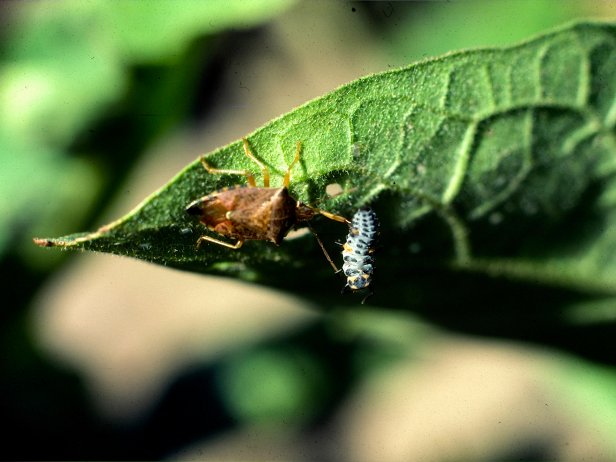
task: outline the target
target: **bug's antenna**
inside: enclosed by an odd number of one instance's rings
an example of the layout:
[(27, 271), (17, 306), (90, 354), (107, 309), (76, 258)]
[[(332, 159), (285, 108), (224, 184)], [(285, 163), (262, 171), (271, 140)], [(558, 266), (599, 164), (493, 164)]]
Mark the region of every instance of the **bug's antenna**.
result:
[(307, 226), (316, 239), (324, 254), (327, 260), (330, 264), (336, 273), (340, 272), (340, 270), (338, 269), (326, 250), (322, 242), (313, 228), (307, 222)]

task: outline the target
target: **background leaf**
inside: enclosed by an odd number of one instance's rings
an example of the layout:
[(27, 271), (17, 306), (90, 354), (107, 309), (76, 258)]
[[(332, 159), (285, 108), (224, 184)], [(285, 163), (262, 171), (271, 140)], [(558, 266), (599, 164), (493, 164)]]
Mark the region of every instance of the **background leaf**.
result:
[[(212, 35), (230, 28), (244, 29), (255, 26), (276, 15), (292, 4), (291, 0), (263, 0), (246, 3), (235, 0), (203, 2), (183, 0), (172, 3), (155, 0), (147, 4), (97, 1), (83, 2), (69, 0), (61, 2), (2, 6), (15, 15), (5, 26), (7, 37), (0, 48), (0, 157), (8, 181), (0, 183), (0, 210), (4, 219), (0, 224), (0, 254), (17, 253), (31, 266), (40, 261), (29, 245), (20, 247), (21, 235), (39, 232), (61, 232), (60, 224), (82, 227), (89, 213), (100, 208), (122, 175), (117, 173), (110, 179), (100, 165), (111, 162), (101, 154), (105, 145), (121, 142), (112, 149), (119, 172), (124, 172), (155, 133), (159, 134), (184, 115), (192, 102), (187, 95), (194, 92), (205, 58), (203, 48), (196, 55), (188, 46), (199, 39), (212, 44), (204, 48), (210, 55), (215, 47)], [(104, 136), (88, 145), (85, 139), (94, 139), (101, 129), (91, 128), (109, 112), (114, 112)], [(30, 181), (34, 171), (38, 181)], [(46, 262), (55, 261), (47, 256)]]

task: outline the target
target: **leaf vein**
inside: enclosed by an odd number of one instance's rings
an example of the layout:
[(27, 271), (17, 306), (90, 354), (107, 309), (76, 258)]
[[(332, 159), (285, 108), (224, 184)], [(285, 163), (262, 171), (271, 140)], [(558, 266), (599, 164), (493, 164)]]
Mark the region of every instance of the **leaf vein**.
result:
[(468, 167), (471, 152), (477, 129), (477, 123), (472, 123), (467, 129), (465, 133), (460, 147), (456, 165), (455, 166), (454, 171), (445, 191), (443, 192), (442, 200), (444, 204), (449, 204), (457, 195), (463, 183)]

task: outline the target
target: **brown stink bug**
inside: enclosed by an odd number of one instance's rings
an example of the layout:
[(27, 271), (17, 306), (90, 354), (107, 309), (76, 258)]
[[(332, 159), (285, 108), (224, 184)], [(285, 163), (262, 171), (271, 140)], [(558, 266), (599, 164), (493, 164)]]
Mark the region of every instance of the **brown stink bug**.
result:
[[(263, 175), (263, 187), (257, 187), (253, 174), (246, 170), (238, 170), (218, 169), (211, 167), (202, 156), (200, 160), (206, 171), (211, 174), (235, 174), (247, 177), (248, 187), (237, 186), (213, 192), (194, 201), (187, 206), (186, 210), (188, 214), (196, 216), (208, 229), (228, 238), (234, 239), (236, 243), (229, 243), (204, 234), (197, 241), (197, 245), (207, 241), (233, 249), (239, 249), (246, 240), (269, 240), (278, 246), (291, 229), (302, 222), (307, 222), (318, 214), (339, 222), (350, 224), (346, 218), (305, 204), (291, 197), (288, 190), (292, 168), (300, 160), (301, 142), (297, 143), (295, 158), (288, 167), (283, 180), (282, 188), (270, 188), (270, 176), (268, 168), (254, 156), (250, 150), (247, 139), (242, 138), (245, 155), (258, 165)], [(332, 265), (336, 269), (319, 239), (315, 234), (320, 245)]]

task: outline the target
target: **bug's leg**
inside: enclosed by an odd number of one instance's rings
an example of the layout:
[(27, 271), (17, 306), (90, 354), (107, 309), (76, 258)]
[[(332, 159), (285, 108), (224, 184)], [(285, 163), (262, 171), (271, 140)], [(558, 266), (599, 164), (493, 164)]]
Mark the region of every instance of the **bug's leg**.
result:
[(300, 158), (301, 147), (301, 143), (299, 140), (297, 143), (296, 153), (294, 159), (288, 167), (287, 171), (284, 176), (283, 185), (286, 189), (289, 185), (290, 181), (290, 177), (291, 171), (294, 165), (298, 162)]
[(329, 254), (325, 248), (322, 242), (313, 228), (308, 224), (307, 225), (309, 229), (316, 239), (324, 254), (327, 260), (334, 270), (336, 274), (340, 272), (341, 270), (337, 268), (335, 264), (331, 258)]
[(243, 245), (244, 241), (242, 240), (238, 240), (235, 244), (231, 244), (211, 237), (206, 235), (202, 235), (197, 241), (197, 246), (198, 248), (201, 243), (201, 242), (206, 241), (214, 243), (231, 249), (238, 249)]
[[(262, 172), (263, 178), (264, 187), (268, 188), (270, 185), (270, 176), (269, 169), (260, 161), (254, 156), (250, 150), (248, 142), (246, 138), (242, 138), (244, 150), (246, 155), (254, 162), (259, 166)], [(256, 185), (251, 185), (254, 186)]]
[(244, 170), (219, 169), (210, 166), (205, 159), (205, 155), (200, 158), (200, 161), (206, 171), (211, 174), (235, 174), (245, 176), (250, 187), (255, 187), (256, 185), (255, 179), (251, 172)]

